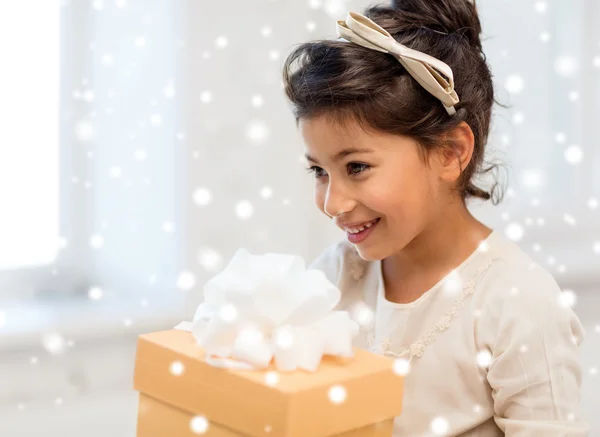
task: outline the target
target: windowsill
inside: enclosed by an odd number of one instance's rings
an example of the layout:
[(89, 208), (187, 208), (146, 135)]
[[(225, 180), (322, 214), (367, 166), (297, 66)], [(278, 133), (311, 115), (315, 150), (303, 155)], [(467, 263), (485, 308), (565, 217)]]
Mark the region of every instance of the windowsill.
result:
[(65, 343), (65, 348), (69, 348), (69, 342), (77, 343), (110, 337), (136, 336), (142, 333), (171, 328), (184, 319), (184, 296), (172, 295), (168, 297), (162, 296), (155, 296), (147, 299), (147, 304), (142, 304), (140, 299), (93, 301), (83, 297), (71, 297), (39, 299), (15, 304), (1, 309), (5, 314), (5, 324), (0, 330), (0, 352), (16, 351), (42, 347), (45, 334), (58, 333)]

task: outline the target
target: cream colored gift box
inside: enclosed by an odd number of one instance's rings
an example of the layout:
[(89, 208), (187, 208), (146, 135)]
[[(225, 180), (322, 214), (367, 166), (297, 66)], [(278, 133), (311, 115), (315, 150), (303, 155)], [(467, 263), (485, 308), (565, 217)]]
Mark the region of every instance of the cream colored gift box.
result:
[(211, 437), (249, 436), (254, 437), (325, 437), (329, 436), (352, 437), (392, 437), (393, 417), (400, 415), (402, 406), (403, 378), (394, 372), (393, 360), (356, 348), (354, 358), (324, 357), (316, 372), (276, 372), (275, 367), (262, 371), (252, 371), (221, 369), (207, 364), (204, 359), (205, 355), (190, 332), (175, 329), (141, 335), (138, 340), (133, 387), (140, 392), (137, 437), (179, 437), (203, 435)]

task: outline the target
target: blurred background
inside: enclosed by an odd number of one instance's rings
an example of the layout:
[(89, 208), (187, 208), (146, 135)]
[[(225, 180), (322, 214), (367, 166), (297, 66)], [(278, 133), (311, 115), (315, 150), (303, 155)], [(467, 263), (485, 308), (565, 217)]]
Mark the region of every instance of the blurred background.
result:
[[(239, 246), (256, 253), (283, 252), (301, 255), (307, 262), (343, 236), (312, 204), (313, 178), (305, 172), (302, 142), (282, 92), (281, 65), (294, 45), (317, 38), (335, 38), (335, 20), (344, 19), (348, 10), (360, 12), (370, 3), (344, 0), (235, 0), (227, 2), (192, 0), (24, 0), (0, 3), (0, 90), (0, 316), (0, 436), (135, 436), (137, 394), (132, 388), (136, 336), (145, 332), (168, 329), (183, 320), (190, 320), (202, 296), (203, 283), (225, 265)], [(484, 47), (495, 78), (497, 98), (506, 108), (496, 107), (487, 157), (505, 163), (508, 189), (505, 201), (497, 207), (474, 202), (472, 211), (494, 228), (500, 229), (553, 273), (587, 330), (582, 349), (584, 368), (583, 413), (592, 424), (592, 437), (600, 434), (600, 197), (600, 0), (478, 0), (484, 31)]]

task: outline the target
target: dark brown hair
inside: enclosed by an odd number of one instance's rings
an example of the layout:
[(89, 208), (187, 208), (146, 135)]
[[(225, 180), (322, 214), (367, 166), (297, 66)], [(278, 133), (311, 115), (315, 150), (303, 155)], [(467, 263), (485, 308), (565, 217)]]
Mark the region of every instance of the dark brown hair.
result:
[(474, 149), (472, 159), (461, 175), (458, 187), (463, 200), (473, 197), (499, 203), (502, 197), (497, 180), (488, 192), (474, 185), (473, 179), (478, 175), (496, 172), (498, 165), (484, 166), (484, 152), (489, 133), (494, 95), (492, 77), (480, 40), (481, 26), (475, 2), (467, 0), (394, 0), (390, 6), (377, 5), (368, 7), (363, 14), (388, 31), (394, 39), (410, 48), (426, 53), (448, 64), (453, 71), (455, 88), (460, 100), (455, 107), (457, 113), (451, 117), (440, 102), (419, 85), (394, 56), (340, 40), (321, 40), (304, 43), (295, 48), (287, 58), (283, 68), (283, 80), (286, 96), (290, 100), (297, 124), (301, 118), (308, 119), (323, 115), (333, 122), (341, 125), (350, 118), (362, 125), (393, 134), (408, 136), (417, 141), (425, 152), (437, 147), (451, 147), (451, 143), (441, 143), (441, 136), (465, 121), (474, 133)]

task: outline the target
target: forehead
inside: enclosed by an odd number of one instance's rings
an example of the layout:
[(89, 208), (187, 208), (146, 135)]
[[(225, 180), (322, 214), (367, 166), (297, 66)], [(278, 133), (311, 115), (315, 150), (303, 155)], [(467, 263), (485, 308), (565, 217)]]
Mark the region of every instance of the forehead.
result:
[(309, 119), (300, 119), (298, 125), (307, 152), (314, 157), (320, 156), (324, 158), (333, 156), (341, 150), (350, 148), (363, 149), (367, 148), (378, 154), (403, 154), (414, 151), (418, 147), (416, 141), (409, 137), (380, 131), (370, 127), (366, 127), (353, 120), (347, 120), (343, 124), (334, 122), (322, 116)]
[(337, 123), (324, 116), (307, 119), (300, 119), (299, 124), (299, 128), (307, 147), (319, 147), (322, 145), (337, 145), (335, 144), (353, 145), (365, 139), (364, 137), (368, 135), (362, 127), (355, 120), (348, 120), (343, 123)]

